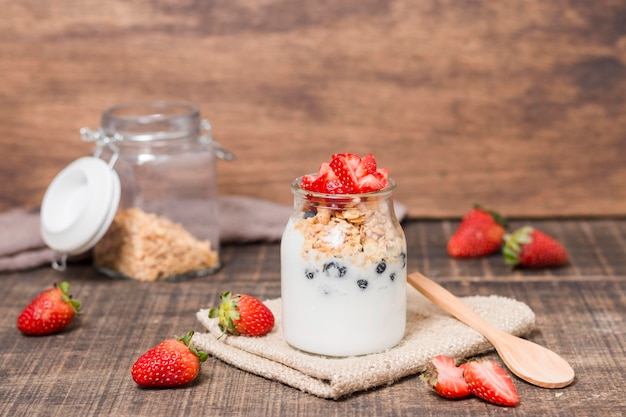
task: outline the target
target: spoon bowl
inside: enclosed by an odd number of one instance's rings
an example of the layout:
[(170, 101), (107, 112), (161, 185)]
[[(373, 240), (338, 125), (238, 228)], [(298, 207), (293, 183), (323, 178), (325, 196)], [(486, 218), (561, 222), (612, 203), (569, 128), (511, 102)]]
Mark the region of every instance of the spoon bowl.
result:
[(518, 377), (534, 385), (545, 388), (562, 388), (572, 383), (575, 376), (574, 370), (564, 359), (554, 352), (544, 347), (532, 342), (507, 333), (493, 326), (464, 304), (458, 298), (438, 284), (419, 273), (416, 272), (408, 275), (407, 279), (409, 283), (429, 299), (444, 310), (465, 324), (482, 334), (494, 347), (506, 366)]

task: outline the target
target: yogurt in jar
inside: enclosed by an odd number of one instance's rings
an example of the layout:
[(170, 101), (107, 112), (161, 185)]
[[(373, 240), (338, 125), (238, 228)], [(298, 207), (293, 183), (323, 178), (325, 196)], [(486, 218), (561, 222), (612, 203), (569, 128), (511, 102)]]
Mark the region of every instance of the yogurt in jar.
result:
[(283, 311), (282, 319), (284, 336), (290, 345), (307, 352), (330, 356), (354, 356), (384, 351), (397, 345), (404, 337), (406, 321), (406, 243), (404, 234), (394, 214), (391, 194), (395, 187), (393, 181), (383, 190), (363, 194), (335, 195), (312, 193), (300, 188), (296, 179), (292, 186), (295, 198), (294, 211), (285, 229), (281, 244), (281, 284)]

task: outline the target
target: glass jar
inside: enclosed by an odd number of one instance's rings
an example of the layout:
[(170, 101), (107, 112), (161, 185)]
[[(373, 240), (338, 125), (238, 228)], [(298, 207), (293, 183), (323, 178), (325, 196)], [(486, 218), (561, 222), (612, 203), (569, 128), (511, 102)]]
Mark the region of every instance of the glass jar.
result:
[[(220, 147), (211, 137), (211, 127), (208, 121), (201, 119), (199, 111), (193, 104), (171, 102), (117, 104), (103, 112), (100, 129), (93, 131), (87, 128), (80, 129), (83, 140), (95, 142), (96, 148), (94, 157), (81, 158), (90, 165), (108, 166), (111, 176), (118, 178), (118, 200), (104, 205), (110, 207), (105, 220), (93, 230), (96, 236), (77, 250), (64, 244), (54, 248), (64, 263), (65, 257), (93, 246), (94, 265), (101, 272), (108, 275), (145, 281), (170, 280), (212, 273), (220, 268), (216, 158), (232, 159), (232, 154)], [(83, 188), (88, 188), (85, 207), (91, 205), (93, 199), (103, 193), (94, 191), (99, 185), (90, 179), (91, 171), (84, 175), (80, 166), (80, 177), (85, 177)], [(55, 187), (65, 194), (77, 194), (75, 184), (68, 186), (73, 181), (61, 179), (62, 187)], [(67, 198), (56, 198), (61, 194), (52, 192), (50, 200), (60, 207)], [(55, 227), (45, 227), (42, 206), (42, 228), (44, 232)], [(47, 225), (55, 224), (54, 216), (48, 215)], [(63, 240), (49, 234), (53, 243)], [(73, 217), (81, 218), (87, 216), (81, 212)], [(46, 211), (55, 214), (59, 209)]]
[(282, 236), (281, 247), (281, 281), (283, 334), (290, 345), (307, 352), (330, 356), (348, 356), (368, 354), (383, 351), (396, 345), (404, 338), (406, 321), (406, 242), (404, 233), (394, 213), (392, 195), (396, 183), (389, 179), (390, 185), (383, 190), (361, 194), (325, 194), (306, 191), (299, 187), (301, 178), (297, 178), (291, 186), (294, 197), (294, 209)]

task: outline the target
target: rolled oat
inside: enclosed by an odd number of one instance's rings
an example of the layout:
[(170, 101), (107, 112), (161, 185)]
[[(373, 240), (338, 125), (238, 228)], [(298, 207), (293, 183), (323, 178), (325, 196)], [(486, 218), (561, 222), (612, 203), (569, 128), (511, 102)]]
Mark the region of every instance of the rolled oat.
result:
[(117, 272), (129, 278), (144, 281), (154, 281), (183, 276), (197, 271), (214, 269), (219, 265), (218, 253), (212, 249), (210, 241), (197, 239), (181, 225), (161, 216), (143, 211), (137, 208), (118, 211), (112, 224), (106, 233), (94, 249), (95, 267)]

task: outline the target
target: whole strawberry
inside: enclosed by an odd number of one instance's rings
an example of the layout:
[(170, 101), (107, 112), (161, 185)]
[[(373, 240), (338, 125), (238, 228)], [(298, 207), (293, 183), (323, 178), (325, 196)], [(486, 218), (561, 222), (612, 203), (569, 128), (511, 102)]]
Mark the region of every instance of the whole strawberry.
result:
[(45, 290), (32, 300), (24, 310), (20, 314), (17, 319), (17, 327), (22, 334), (38, 336), (51, 334), (60, 332), (66, 329), (73, 321), (76, 316), (80, 314), (80, 302), (72, 297), (69, 293), (70, 285), (68, 282), (62, 282), (58, 287), (55, 283), (53, 288)]
[(454, 358), (438, 355), (433, 358), (429, 363), (421, 377), (436, 392), (443, 397), (453, 399), (458, 399), (466, 397), (471, 394), (470, 388), (463, 375), (463, 369), (457, 366)]
[(218, 308), (213, 308), (209, 310), (209, 318), (219, 318), (219, 327), (224, 332), (232, 335), (255, 336), (261, 336), (266, 334), (271, 331), (274, 325), (274, 316), (270, 309), (258, 299), (249, 295), (243, 294), (232, 294), (229, 292), (224, 292), (220, 294), (221, 303)]
[(512, 267), (533, 268), (544, 268), (561, 266), (568, 262), (568, 254), (561, 244), (553, 238), (545, 233), (537, 229), (530, 226), (525, 226), (518, 229), (510, 235), (505, 236), (505, 243), (502, 251), (506, 263)]
[(209, 355), (205, 352), (196, 350), (194, 346), (190, 344), (194, 332), (190, 331), (187, 335), (179, 338), (166, 339), (140, 356), (132, 366), (131, 373), (134, 381), (142, 387), (155, 388), (171, 388), (183, 386), (193, 381), (199, 374), (201, 363), (205, 361)]
[(513, 406), (519, 404), (519, 395), (510, 377), (504, 369), (496, 363), (490, 360), (471, 360), (463, 365), (463, 375), (468, 384), (470, 391), (475, 395), (491, 403), (506, 406)]
[(472, 210), (465, 214), (459, 226), (448, 242), (447, 249), (449, 255), (455, 258), (471, 258), (485, 256), (496, 252), (500, 250), (506, 230), (506, 220), (496, 212), (484, 209), (476, 205)]

